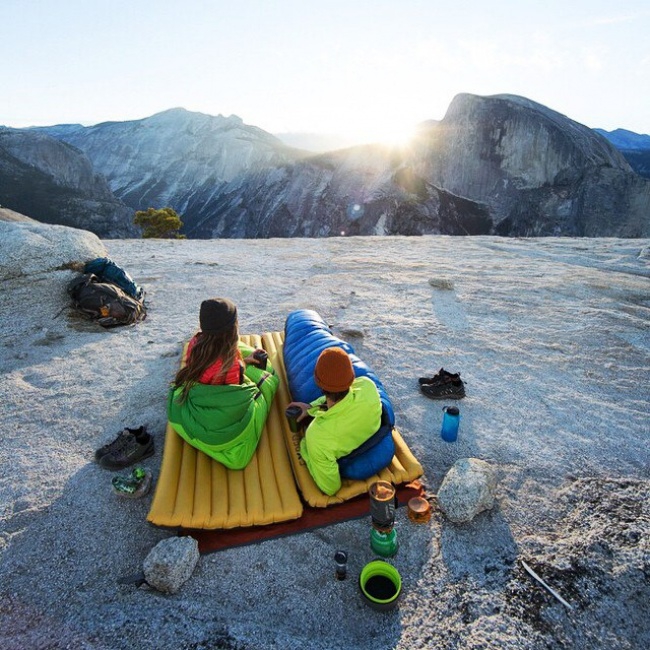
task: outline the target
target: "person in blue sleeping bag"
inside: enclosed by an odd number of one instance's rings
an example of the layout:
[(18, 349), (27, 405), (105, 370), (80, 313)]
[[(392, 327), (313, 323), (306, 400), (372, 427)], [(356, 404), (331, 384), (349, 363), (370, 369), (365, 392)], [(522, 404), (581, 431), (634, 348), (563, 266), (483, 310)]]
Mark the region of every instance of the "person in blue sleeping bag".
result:
[(314, 371), (314, 381), (325, 394), (310, 403), (292, 402), (288, 406), (299, 406), (302, 412), (298, 419), (299, 423), (309, 416), (313, 418), (307, 427), (300, 444), (300, 453), (319, 489), (327, 495), (333, 495), (341, 488), (341, 478), (338, 460), (354, 451), (375, 434), (380, 427), (382, 416), (382, 403), (375, 383), (366, 376), (356, 377), (349, 355), (341, 347), (329, 347), (322, 351), (318, 357)]

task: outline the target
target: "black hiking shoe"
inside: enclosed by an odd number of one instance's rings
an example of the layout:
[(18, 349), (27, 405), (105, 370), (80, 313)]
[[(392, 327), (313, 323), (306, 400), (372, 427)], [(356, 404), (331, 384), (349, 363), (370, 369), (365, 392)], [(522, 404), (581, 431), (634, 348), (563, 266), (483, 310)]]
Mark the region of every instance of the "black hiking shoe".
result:
[(151, 456), (154, 454), (154, 437), (147, 433), (141, 436), (131, 435), (122, 437), (122, 444), (117, 446), (108, 453), (101, 457), (98, 462), (101, 467), (111, 470), (118, 470), (129, 466)]
[(143, 436), (146, 432), (146, 426), (141, 426), (136, 429), (125, 427), (112, 442), (101, 447), (95, 451), (94, 457), (97, 462), (104, 456), (121, 447), (126, 444), (129, 438), (138, 436), (139, 437)]
[(453, 381), (460, 381), (460, 373), (451, 373), (441, 368), (439, 372), (432, 377), (422, 377), (418, 379), (419, 385), (430, 384), (438, 384), (445, 383)]
[(460, 399), (465, 397), (465, 390), (463, 381), (459, 379), (437, 384), (424, 384), (420, 385), (421, 392), (426, 396), (432, 399)]

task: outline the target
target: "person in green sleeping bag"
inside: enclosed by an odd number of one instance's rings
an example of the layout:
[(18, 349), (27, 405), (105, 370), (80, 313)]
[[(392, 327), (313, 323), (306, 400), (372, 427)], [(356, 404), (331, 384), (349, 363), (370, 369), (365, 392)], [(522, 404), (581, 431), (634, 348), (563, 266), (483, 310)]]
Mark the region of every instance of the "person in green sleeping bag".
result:
[(288, 406), (299, 406), (303, 413), (297, 418), (299, 422), (309, 416), (313, 417), (300, 444), (300, 454), (320, 490), (331, 497), (341, 488), (341, 477), (337, 461), (359, 447), (377, 431), (381, 424), (382, 405), (376, 384), (366, 376), (356, 378), (349, 355), (339, 347), (330, 347), (322, 351), (315, 364), (314, 378), (317, 385), (325, 394), (311, 403), (293, 402)]
[(200, 330), (189, 342), (185, 364), (178, 372), (168, 395), (168, 418), (173, 429), (190, 444), (231, 469), (243, 469), (250, 461), (257, 447), (270, 407), (278, 386), (278, 378), (263, 349), (255, 349), (240, 342), (238, 330), (237, 308), (233, 302), (225, 298), (212, 298), (202, 302), (200, 309)]

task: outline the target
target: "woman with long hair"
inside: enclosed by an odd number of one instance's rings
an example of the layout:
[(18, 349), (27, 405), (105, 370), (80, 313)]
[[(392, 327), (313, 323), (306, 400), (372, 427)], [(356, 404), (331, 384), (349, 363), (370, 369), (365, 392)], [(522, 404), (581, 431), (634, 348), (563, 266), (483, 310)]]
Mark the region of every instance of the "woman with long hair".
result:
[(189, 389), (196, 383), (217, 385), (242, 383), (245, 369), (247, 363), (258, 363), (252, 355), (243, 360), (238, 346), (239, 338), (236, 306), (229, 299), (217, 298), (203, 301), (200, 310), (200, 330), (189, 342), (187, 353), (187, 362), (177, 373), (174, 383), (175, 388), (182, 387), (182, 399), (186, 399)]
[(200, 329), (189, 342), (184, 365), (178, 372), (172, 385), (168, 401), (168, 412), (170, 424), (187, 442), (232, 469), (241, 469), (247, 465), (257, 446), (270, 406), (278, 385), (278, 379), (263, 350), (244, 345), (239, 339), (237, 309), (233, 302), (225, 298), (214, 298), (203, 301), (200, 308)]

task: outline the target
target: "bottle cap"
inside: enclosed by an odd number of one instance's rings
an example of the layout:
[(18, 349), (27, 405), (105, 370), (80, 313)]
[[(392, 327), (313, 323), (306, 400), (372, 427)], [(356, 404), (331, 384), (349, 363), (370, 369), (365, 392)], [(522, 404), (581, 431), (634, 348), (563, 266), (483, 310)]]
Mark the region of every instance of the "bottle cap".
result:
[(337, 564), (344, 565), (347, 561), (347, 552), (339, 550), (338, 552), (337, 550), (334, 556), (334, 559)]
[(459, 411), (458, 407), (454, 406), (449, 406), (451, 407), (446, 407), (446, 412), (451, 415), (455, 416), (459, 415)]

